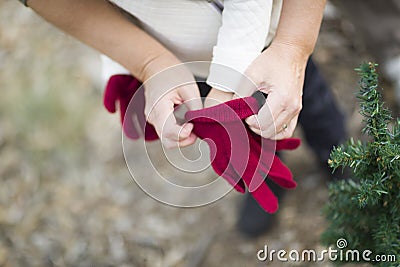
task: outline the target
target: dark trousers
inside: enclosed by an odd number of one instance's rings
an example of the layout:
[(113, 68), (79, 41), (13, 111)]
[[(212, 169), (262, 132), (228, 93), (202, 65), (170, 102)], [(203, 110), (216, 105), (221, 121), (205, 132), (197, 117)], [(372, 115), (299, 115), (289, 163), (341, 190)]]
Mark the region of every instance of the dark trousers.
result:
[(312, 59), (310, 58), (307, 64), (305, 76), (303, 96), (303, 108), (299, 117), (299, 122), (303, 129), (306, 141), (321, 162), (325, 162), (328, 160), (331, 149), (345, 140), (347, 132), (346, 131), (345, 118), (338, 106), (332, 93), (332, 92)]
[[(345, 119), (342, 113), (336, 103), (332, 93), (312, 59), (310, 58), (307, 64), (303, 92), (303, 107), (299, 117), (299, 123), (302, 127), (306, 141), (316, 155), (319, 161), (324, 162), (328, 160), (331, 148), (337, 145), (346, 138)], [(208, 94), (211, 88), (205, 82), (198, 82), (201, 96), (204, 97)]]

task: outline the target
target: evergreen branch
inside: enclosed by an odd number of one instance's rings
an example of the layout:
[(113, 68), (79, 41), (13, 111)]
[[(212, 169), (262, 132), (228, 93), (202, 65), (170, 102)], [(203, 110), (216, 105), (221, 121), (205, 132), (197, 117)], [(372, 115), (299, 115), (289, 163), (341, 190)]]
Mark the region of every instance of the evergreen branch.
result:
[(373, 137), (375, 141), (379, 142), (387, 140), (387, 131), (388, 133), (387, 125), (392, 118), (390, 114), (390, 111), (383, 106), (381, 93), (378, 90), (378, 75), (376, 71), (377, 64), (369, 62), (361, 65), (360, 68), (355, 69), (361, 77), (359, 84), (360, 86), (360, 90), (356, 97), (360, 100), (360, 113), (364, 118), (366, 125), (363, 130), (363, 132)]
[[(346, 238), (350, 245), (347, 249), (368, 249), (375, 253), (396, 255), (399, 262), (400, 259), (400, 119), (396, 120), (390, 130), (388, 125), (392, 119), (389, 110), (384, 107), (381, 94), (378, 90), (378, 75), (376, 71), (376, 64), (370, 63), (364, 63), (356, 70), (360, 76), (360, 90), (357, 96), (360, 102), (360, 112), (365, 123), (363, 133), (371, 137), (370, 141), (364, 144), (359, 141), (355, 142), (352, 138), (346, 144), (333, 149), (330, 156), (329, 165), (335, 170), (339, 167), (350, 167), (356, 180), (338, 181), (329, 186), (329, 201), (323, 210), (330, 223), (322, 237), (325, 244), (332, 245), (339, 238)], [(398, 262), (369, 262), (375, 265), (385, 267), (398, 266)], [(339, 265), (345, 262), (335, 262)]]

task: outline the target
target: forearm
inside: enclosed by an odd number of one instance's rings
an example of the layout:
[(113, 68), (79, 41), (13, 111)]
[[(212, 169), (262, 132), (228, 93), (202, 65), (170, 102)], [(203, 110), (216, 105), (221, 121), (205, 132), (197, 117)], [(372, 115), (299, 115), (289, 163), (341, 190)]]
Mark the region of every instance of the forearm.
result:
[(323, 15), (324, 8), (327, 0), (304, 0), (300, 1), (296, 0), (283, 0), (283, 3), (281, 15), (276, 35), (271, 45), (284, 45), (294, 49), (307, 57), (311, 54), (314, 49), (317, 39)]
[[(164, 47), (160, 43), (126, 19), (117, 9), (105, 0), (53, 0), (49, 1), (43, 0), (28, 0), (28, 6), (45, 19), (67, 33), (108, 56), (125, 67), (137, 78), (142, 81), (146, 80), (150, 76), (167, 67), (180, 62)], [(157, 59), (157, 64), (152, 64), (155, 59)]]

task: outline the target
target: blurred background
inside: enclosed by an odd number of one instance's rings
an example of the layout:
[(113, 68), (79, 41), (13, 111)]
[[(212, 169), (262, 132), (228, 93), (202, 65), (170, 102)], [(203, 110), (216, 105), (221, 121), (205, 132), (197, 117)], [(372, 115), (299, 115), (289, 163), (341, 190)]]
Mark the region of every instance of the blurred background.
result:
[[(324, 249), (318, 239), (326, 224), (320, 210), (327, 200), (327, 176), (318, 170), (312, 155), (306, 145), (284, 156), (299, 184), (297, 189), (287, 194), (280, 204), (277, 223), (270, 232), (255, 239), (246, 239), (237, 232), (235, 224), (243, 196), (234, 191), (215, 203), (201, 208), (183, 209), (166, 206), (147, 196), (131, 179), (122, 152), (119, 116), (107, 113), (102, 104), (103, 84), (100, 80), (99, 54), (55, 29), (17, 1), (0, 0), (0, 216), (0, 266), (223, 266), (266, 266), (257, 260), (256, 253), (266, 245), (271, 249)], [(347, 16), (346, 11), (354, 12), (350, 7), (342, 5), (345, 0), (328, 3), (314, 58), (322, 70), (348, 119), (350, 135), (358, 138), (362, 126), (357, 103), (354, 95), (357, 90), (357, 75), (353, 70), (362, 61), (376, 60), (385, 66), (388, 58), (395, 58), (397, 43), (378, 36), (372, 46), (365, 40), (373, 37), (368, 24), (356, 22), (364, 19)], [(400, 74), (391, 68), (387, 71), (381, 68), (385, 74), (382, 83), (387, 104), (397, 117), (396, 79)], [(389, 12), (390, 23), (386, 27), (382, 15), (376, 16), (384, 27), (400, 38), (399, 27), (392, 27), (392, 23), (397, 23), (395, 10), (390, 7), (373, 12)], [(293, 266), (332, 266), (327, 263), (298, 263)], [(274, 262), (268, 266), (291, 266), (289, 264)], [(383, 33), (378, 28), (374, 33)], [(302, 136), (299, 128), (297, 135)]]

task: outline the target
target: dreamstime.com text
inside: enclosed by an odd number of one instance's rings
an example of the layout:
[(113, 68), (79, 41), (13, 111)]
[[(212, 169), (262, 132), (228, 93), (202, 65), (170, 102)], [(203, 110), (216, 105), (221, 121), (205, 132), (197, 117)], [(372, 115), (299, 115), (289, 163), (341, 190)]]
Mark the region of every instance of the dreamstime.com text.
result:
[(345, 249), (347, 246), (347, 240), (343, 238), (337, 239), (336, 245), (337, 249), (329, 248), (318, 252), (312, 249), (308, 250), (292, 250), (288, 251), (283, 249), (277, 250), (271, 249), (270, 251), (266, 244), (263, 249), (260, 249), (257, 253), (257, 259), (264, 262), (268, 261), (273, 262), (273, 261), (288, 262), (322, 262), (326, 260), (332, 261), (355, 262), (397, 262), (396, 255), (381, 255), (375, 254), (369, 249), (361, 251), (354, 249)]

